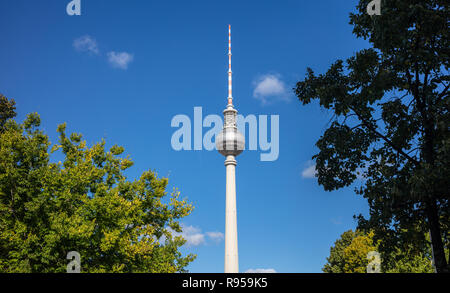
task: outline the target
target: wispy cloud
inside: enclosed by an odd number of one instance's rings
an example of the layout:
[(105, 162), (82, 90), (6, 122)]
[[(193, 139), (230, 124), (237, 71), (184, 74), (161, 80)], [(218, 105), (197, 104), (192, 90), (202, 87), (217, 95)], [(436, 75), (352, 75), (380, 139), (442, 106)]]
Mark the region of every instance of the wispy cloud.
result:
[[(181, 224), (182, 231), (181, 233), (177, 232), (170, 228), (166, 228), (174, 237), (178, 236), (182, 236), (186, 241), (186, 246), (198, 246), (203, 245), (207, 243), (206, 236), (212, 241), (218, 243), (224, 239), (224, 234), (220, 232), (209, 232), (203, 233), (201, 229), (197, 227), (190, 225)], [(164, 237), (160, 238), (160, 243), (164, 243)]]
[[(316, 178), (318, 173), (317, 174), (316, 164), (312, 161), (308, 161), (305, 165), (306, 167), (302, 170), (301, 175), (302, 177), (307, 179)], [(365, 181), (366, 179), (364, 176), (364, 169), (358, 168), (356, 171), (356, 177), (358, 180)]]
[(82, 52), (87, 52), (89, 53), (98, 55), (100, 51), (99, 50), (97, 42), (95, 39), (88, 35), (85, 35), (74, 40), (73, 42), (73, 46), (77, 51)]
[(132, 54), (125, 52), (118, 52), (112, 51), (107, 54), (108, 60), (108, 61), (113, 67), (125, 70), (127, 69), (129, 64), (133, 61), (134, 57)]
[(261, 76), (255, 80), (253, 84), (254, 86), (253, 97), (262, 102), (262, 104), (267, 104), (278, 101), (290, 101), (290, 95), (286, 85), (281, 79), (281, 76), (277, 74), (267, 74), (262, 76)]
[(338, 218), (332, 218), (330, 219), (331, 223), (335, 225), (339, 225), (343, 224), (342, 218), (340, 217)]
[(178, 236), (182, 236), (186, 241), (186, 245), (189, 246), (197, 246), (201, 245), (205, 243), (205, 238), (204, 234), (201, 233), (201, 229), (197, 227), (192, 226), (188, 226), (181, 224), (182, 231), (181, 233), (177, 232), (176, 232), (170, 228), (168, 228), (168, 229), (174, 237)]
[(223, 240), (224, 238), (224, 234), (220, 232), (206, 232), (206, 235), (212, 240), (216, 242), (219, 242)]
[[(126, 52), (121, 52), (111, 51), (106, 54), (107, 60), (112, 67), (121, 69), (126, 70), (131, 62), (134, 60), (133, 54)], [(86, 52), (90, 54), (100, 55), (100, 52), (97, 41), (92, 37), (88, 35), (86, 35), (73, 40), (73, 46), (77, 51), (82, 52)]]
[(277, 273), (275, 269), (271, 268), (266, 269), (262, 268), (258, 268), (256, 269), (248, 269), (248, 270), (244, 272), (247, 273)]
[(310, 161), (306, 164), (308, 165), (302, 170), (301, 175), (304, 178), (309, 178), (307, 179), (314, 178), (315, 178), (317, 174), (316, 166), (314, 162)]

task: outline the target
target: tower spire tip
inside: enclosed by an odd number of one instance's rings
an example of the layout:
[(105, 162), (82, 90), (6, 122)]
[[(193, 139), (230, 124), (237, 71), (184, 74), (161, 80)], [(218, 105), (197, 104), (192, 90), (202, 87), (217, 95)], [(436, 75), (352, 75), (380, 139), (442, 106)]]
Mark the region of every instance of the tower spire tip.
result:
[(228, 105), (232, 106), (232, 80), (231, 61), (231, 26), (230, 24), (228, 25), (229, 29), (229, 36), (228, 45), (229, 43), (228, 50), (229, 63), (228, 76)]

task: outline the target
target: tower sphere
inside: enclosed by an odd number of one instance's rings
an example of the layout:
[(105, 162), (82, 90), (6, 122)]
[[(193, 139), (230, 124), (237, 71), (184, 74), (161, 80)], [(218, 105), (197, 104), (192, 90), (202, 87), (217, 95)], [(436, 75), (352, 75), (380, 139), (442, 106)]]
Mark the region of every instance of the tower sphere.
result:
[(242, 153), (245, 147), (245, 138), (238, 130), (235, 126), (229, 126), (231, 127), (226, 127), (217, 135), (216, 140), (216, 146), (219, 153), (225, 156), (231, 155), (236, 156)]

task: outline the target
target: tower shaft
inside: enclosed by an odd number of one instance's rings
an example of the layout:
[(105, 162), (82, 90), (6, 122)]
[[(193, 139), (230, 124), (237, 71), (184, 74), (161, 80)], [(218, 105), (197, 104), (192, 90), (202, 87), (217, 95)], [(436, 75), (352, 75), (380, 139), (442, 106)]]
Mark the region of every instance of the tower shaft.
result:
[(224, 273), (238, 273), (239, 270), (238, 265), (238, 250), (237, 227), (236, 195), (236, 187), (235, 170), (236, 164), (235, 156), (229, 155), (226, 159), (225, 163), (226, 169), (226, 216), (225, 239), (225, 258)]

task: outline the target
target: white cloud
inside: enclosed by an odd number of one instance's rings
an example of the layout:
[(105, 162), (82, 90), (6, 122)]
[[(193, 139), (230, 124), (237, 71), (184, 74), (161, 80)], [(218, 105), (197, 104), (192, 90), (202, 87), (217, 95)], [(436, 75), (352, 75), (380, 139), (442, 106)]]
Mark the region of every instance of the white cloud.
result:
[(316, 165), (311, 161), (309, 161), (308, 164), (309, 165), (305, 168), (303, 170), (301, 174), (303, 178), (315, 178), (317, 174)]
[[(181, 225), (182, 232), (180, 233), (175, 231), (169, 227), (166, 229), (171, 233), (173, 237), (182, 236), (186, 241), (186, 246), (198, 246), (206, 244), (206, 236), (208, 236), (208, 239), (217, 243), (224, 239), (224, 234), (220, 232), (210, 232), (202, 233), (201, 228), (190, 225), (186, 225), (182, 223)], [(166, 237), (162, 236), (159, 240), (160, 243), (164, 243)]]
[[(316, 164), (312, 161), (308, 161), (305, 168), (302, 170), (301, 175), (304, 178), (310, 179), (312, 178), (316, 178), (317, 176)], [(359, 167), (356, 171), (356, 177), (358, 180), (365, 181), (366, 179), (364, 176), (364, 170), (360, 168)]]
[(266, 269), (260, 268), (256, 268), (258, 269), (248, 269), (248, 270), (244, 272), (247, 273), (277, 273), (276, 270), (272, 268)]
[(329, 220), (333, 223), (332, 224), (336, 225), (340, 225), (344, 222), (342, 222), (342, 218), (340, 217), (338, 218), (332, 218)]
[(185, 240), (186, 238), (186, 245), (191, 246), (197, 246), (201, 245), (205, 243), (205, 239), (204, 234), (201, 233), (201, 229), (197, 227), (191, 226), (186, 226), (182, 224), (181, 226), (182, 230), (182, 233), (178, 233), (173, 231), (171, 231), (175, 236), (179, 236), (180, 234)]
[(82, 52), (86, 52), (98, 55), (99, 53), (98, 45), (95, 39), (88, 35), (85, 35), (74, 40), (73, 45), (74, 48), (78, 51)]
[(108, 60), (109, 63), (114, 67), (126, 70), (128, 67), (129, 63), (133, 61), (134, 57), (132, 54), (125, 52), (118, 52), (112, 51), (107, 54)]
[(206, 232), (207, 236), (212, 240), (216, 242), (219, 242), (224, 239), (224, 234), (220, 232)]
[(253, 83), (254, 85), (253, 97), (259, 100), (264, 104), (277, 101), (290, 101), (290, 95), (287, 88), (285, 84), (281, 79), (279, 75), (275, 74), (267, 74), (260, 77)]
[[(134, 60), (133, 54), (126, 52), (121, 52), (111, 51), (107, 53), (107, 59), (111, 66), (121, 69), (126, 70), (131, 62)], [(99, 55), (100, 53), (97, 42), (94, 38), (88, 35), (86, 35), (73, 40), (73, 46), (77, 51), (82, 52), (86, 52), (92, 54)]]

